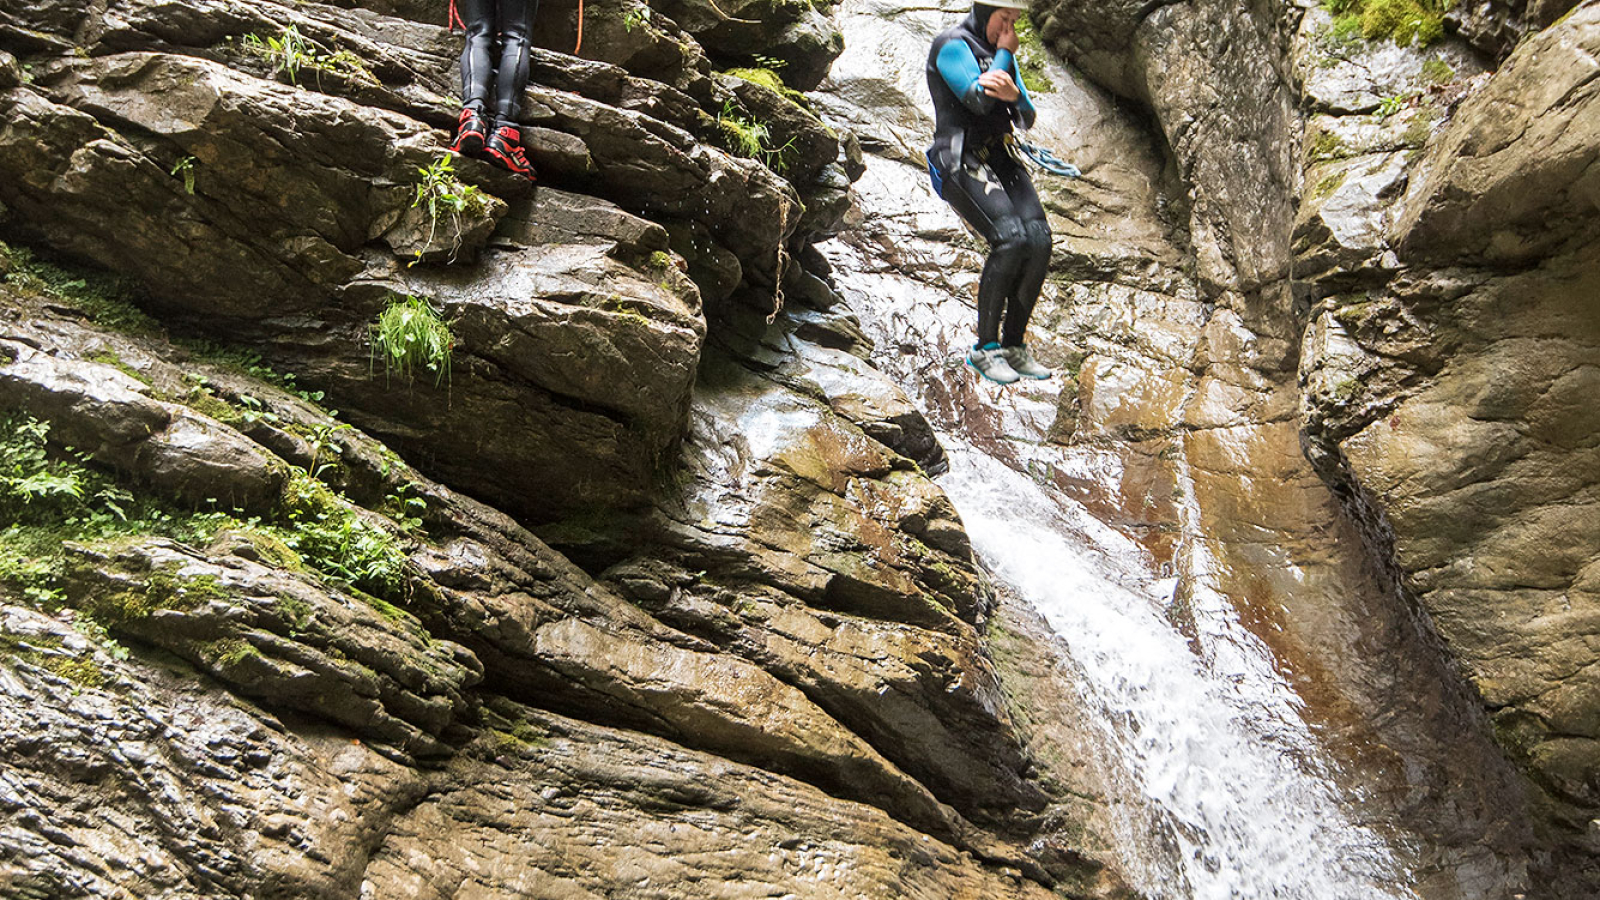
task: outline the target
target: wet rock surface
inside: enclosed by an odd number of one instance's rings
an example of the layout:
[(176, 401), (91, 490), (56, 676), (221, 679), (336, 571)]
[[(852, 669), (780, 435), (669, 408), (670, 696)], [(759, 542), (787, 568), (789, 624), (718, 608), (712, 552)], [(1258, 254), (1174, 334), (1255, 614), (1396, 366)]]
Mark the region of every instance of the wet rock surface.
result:
[[(24, 896), (606, 896), (815, 896), (1044, 897), (1105, 870), (1058, 839), (1047, 855), (1027, 849), (1050, 799), (1037, 782), (980, 634), (993, 606), (956, 511), (926, 473), (945, 458), (923, 414), (866, 359), (870, 345), (807, 242), (840, 230), (860, 156), (854, 137), (824, 125), (805, 97), (840, 51), (839, 30), (807, 4), (673, 4), (627, 20), (625, 4), (591, 4), (586, 59), (537, 48), (521, 125), (542, 179), (533, 187), (470, 159), (442, 170), (459, 44), (430, 4), (151, 3), (131, 1), (0, 10), (0, 414), (18, 426), (6, 472), (0, 579), (0, 683), (6, 690), (0, 890)], [(383, 365), (378, 315), (404, 296), (423, 298), (449, 327), (449, 353), (408, 376)], [(537, 33), (545, 47), (571, 47), (572, 8), (542, 8)], [(290, 37), (305, 41), (297, 73), (262, 48)], [(760, 125), (768, 143), (741, 156), (732, 128)]]
[[(1307, 3), (1039, 4), (1029, 80), (1042, 116), (1034, 137), (1083, 169), (1082, 180), (1040, 182), (1056, 236), (1054, 267), (1029, 340), (1058, 379), (999, 391), (961, 370), (982, 247), (926, 188), (925, 46), (966, 7), (849, 0), (829, 10), (764, 0), (591, 1), (579, 60), (575, 4), (543, 4), (521, 125), (542, 177), (536, 187), (464, 158), (441, 179), (445, 213), (416, 200), (454, 122), (455, 38), (432, 3), (66, 2), (0, 9), (0, 406), (7, 419), (0, 577), (0, 893), (22, 897), (728, 896), (1129, 897), (1115, 782), (1042, 622), (990, 588), (937, 474), (949, 463), (934, 430), (957, 433), (1133, 538), (1197, 655), (1220, 653), (1196, 600), (1221, 596), (1291, 685), (1373, 828), (1389, 832), (1424, 900), (1594, 895), (1597, 766), (1595, 371), (1594, 4), (1465, 3), (1428, 47), (1362, 40)], [(372, 331), (377, 314), (404, 295), (426, 297), (453, 331), (449, 377), (378, 372)], [(292, 26), (308, 44), (298, 74), (256, 48)]]
[[(867, 154), (859, 225), (824, 247), (838, 282), (877, 344), (874, 360), (909, 384), (933, 422), (1071, 496), (1144, 545), (1152, 573), (1177, 578), (1170, 611), (1204, 659), (1227, 650), (1193, 613), (1194, 597), (1220, 595), (1272, 655), (1373, 818), (1411, 835), (1413, 887), (1422, 897), (1586, 896), (1595, 873), (1580, 823), (1594, 817), (1580, 784), (1584, 744), (1542, 724), (1547, 709), (1514, 717), (1484, 690), (1505, 683), (1458, 672), (1497, 642), (1496, 678), (1515, 667), (1527, 698), (1557, 688), (1567, 729), (1589, 695), (1581, 660), (1556, 680), (1551, 665), (1582, 643), (1582, 615), (1533, 639), (1513, 605), (1428, 602), (1439, 573), (1463, 571), (1488, 535), (1524, 554), (1518, 564), (1496, 555), (1500, 603), (1523, 603), (1510, 583), (1545, 568), (1562, 573), (1541, 586), (1580, 608), (1589, 549), (1586, 444), (1523, 436), (1533, 422), (1501, 411), (1486, 416), (1464, 392), (1494, 390), (1568, 410), (1561, 388), (1586, 372), (1588, 274), (1587, 142), (1557, 143), (1578, 134), (1593, 65), (1582, 62), (1585, 7), (1536, 35), (1496, 73), (1454, 30), (1426, 48), (1336, 34), (1331, 15), (1307, 5), (1148, 5), (1122, 10), (1048, 3), (1033, 11), (1039, 35), (1083, 73), (1046, 67), (1049, 91), (1027, 74), (1042, 117), (1033, 137), (1085, 169), (1082, 181), (1039, 181), (1056, 235), (1055, 266), (1028, 338), (1039, 356), (1070, 375), (1055, 385), (997, 390), (960, 376), (981, 247), (928, 191), (919, 160), (931, 123), (903, 108), (922, 101), (921, 57), (913, 51), (960, 12), (901, 9), (884, 25), (880, 3), (845, 3), (840, 22), (875, 35), (865, 47), (847, 46), (826, 86), (828, 115), (857, 129)], [(1512, 287), (1538, 302), (1525, 321), (1479, 293), (1510, 272), (1483, 271), (1489, 240), (1509, 249), (1500, 266), (1525, 270)], [(1518, 472), (1540, 481), (1479, 488), (1493, 512), (1460, 490), (1507, 469), (1538, 446), (1544, 454)], [(1386, 415), (1419, 391), (1433, 391), (1425, 425)], [(1455, 390), (1435, 387), (1473, 357), (1474, 378)], [(1560, 781), (1560, 804), (1547, 805), (1535, 783)], [(1519, 87), (1518, 73), (1564, 71)], [(1358, 464), (1345, 425), (1363, 432)], [(1565, 465), (1557, 487), (1535, 475)], [(1503, 4), (1486, 4), (1474, 14), (1505, 15)], [(1482, 454), (1462, 441), (1481, 430)]]

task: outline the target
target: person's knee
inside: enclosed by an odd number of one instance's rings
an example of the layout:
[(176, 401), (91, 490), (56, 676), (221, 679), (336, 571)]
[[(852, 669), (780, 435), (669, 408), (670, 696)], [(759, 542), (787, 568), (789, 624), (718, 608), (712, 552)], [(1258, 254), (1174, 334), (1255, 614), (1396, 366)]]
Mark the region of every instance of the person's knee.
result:
[(991, 249), (992, 255), (1021, 259), (1029, 253), (1029, 235), (1026, 227), (1018, 218), (1001, 218), (995, 225), (995, 239)]
[(1026, 255), (1031, 259), (1048, 259), (1052, 246), (1052, 233), (1047, 222), (1043, 220), (1030, 220), (1023, 227)]

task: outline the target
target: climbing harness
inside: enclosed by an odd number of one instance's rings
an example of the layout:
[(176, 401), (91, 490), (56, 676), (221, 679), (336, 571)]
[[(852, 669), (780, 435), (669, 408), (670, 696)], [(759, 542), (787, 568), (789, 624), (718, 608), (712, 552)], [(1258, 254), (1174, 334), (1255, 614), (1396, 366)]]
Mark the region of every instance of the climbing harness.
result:
[(1081, 171), (1075, 166), (1059, 159), (1050, 149), (1026, 142), (1013, 136), (1008, 136), (1008, 140), (1015, 144), (1018, 150), (1038, 167), (1048, 173), (1071, 178), (1081, 178)]

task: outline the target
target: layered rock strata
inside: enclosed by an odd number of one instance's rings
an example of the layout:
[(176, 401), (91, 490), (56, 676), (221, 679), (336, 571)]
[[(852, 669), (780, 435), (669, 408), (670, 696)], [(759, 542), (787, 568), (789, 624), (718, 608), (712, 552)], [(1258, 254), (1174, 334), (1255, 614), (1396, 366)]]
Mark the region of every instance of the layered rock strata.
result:
[[(0, 883), (24, 896), (645, 896), (852, 895), (1043, 898), (1059, 883), (1083, 895), (1116, 895), (1117, 879), (1064, 844), (1025, 853), (1046, 804), (979, 633), (992, 605), (953, 507), (923, 471), (943, 458), (930, 428), (902, 393), (864, 361), (869, 345), (839, 297), (801, 265), (808, 241), (839, 229), (860, 156), (799, 99), (839, 51), (839, 34), (804, 4), (592, 4), (586, 59), (537, 50), (521, 123), (542, 177), (535, 188), (469, 159), (443, 167), (457, 46), (428, 4), (70, 2), (0, 9), (0, 310), (0, 410), (17, 433), (6, 445), (6, 550), (0, 563), (6, 709)], [(415, 376), (387, 369), (379, 316), (405, 297), (423, 297), (451, 334)], [(571, 11), (556, 4), (540, 12), (541, 40), (565, 50)]]

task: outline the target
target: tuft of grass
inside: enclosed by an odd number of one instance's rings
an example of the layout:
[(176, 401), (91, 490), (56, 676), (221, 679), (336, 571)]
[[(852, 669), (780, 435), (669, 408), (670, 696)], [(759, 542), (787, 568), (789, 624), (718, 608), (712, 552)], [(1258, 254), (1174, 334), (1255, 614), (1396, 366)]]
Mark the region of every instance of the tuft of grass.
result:
[(448, 381), (450, 377), (452, 354), (455, 341), (448, 325), (425, 299), (407, 295), (402, 298), (397, 295), (370, 328), (373, 354), (382, 357), (386, 376), (396, 372), (410, 382), (419, 370), (433, 373), (435, 386)]
[(793, 138), (781, 146), (775, 145), (767, 125), (742, 115), (740, 111), (731, 101), (726, 101), (717, 118), (717, 123), (723, 135), (726, 149), (739, 156), (756, 159), (776, 174), (782, 174), (788, 167), (783, 155), (793, 147)]

